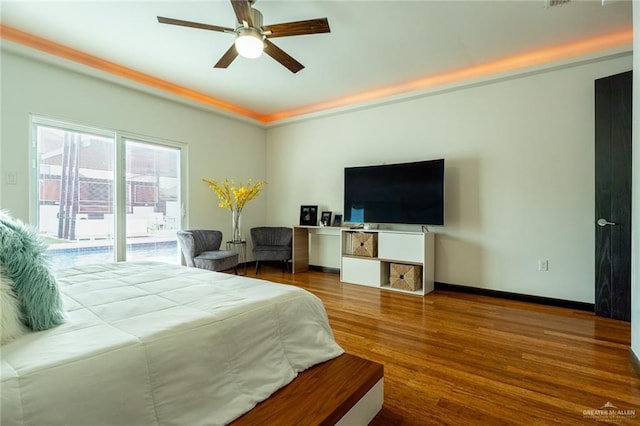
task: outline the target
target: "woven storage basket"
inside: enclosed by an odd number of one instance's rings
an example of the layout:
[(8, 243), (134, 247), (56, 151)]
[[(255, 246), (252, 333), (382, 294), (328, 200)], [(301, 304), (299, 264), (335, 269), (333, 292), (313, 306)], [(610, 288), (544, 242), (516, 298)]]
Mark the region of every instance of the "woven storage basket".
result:
[(412, 291), (418, 290), (422, 288), (422, 275), (421, 266), (391, 263), (390, 268), (390, 284), (391, 288)]
[(370, 257), (377, 257), (377, 233), (366, 233), (356, 232), (352, 234), (352, 254), (357, 256)]

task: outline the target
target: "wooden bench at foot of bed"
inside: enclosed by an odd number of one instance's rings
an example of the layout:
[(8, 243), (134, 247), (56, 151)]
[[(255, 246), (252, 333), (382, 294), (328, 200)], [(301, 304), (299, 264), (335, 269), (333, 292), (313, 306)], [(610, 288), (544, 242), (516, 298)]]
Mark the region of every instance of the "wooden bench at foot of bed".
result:
[(288, 425), (366, 425), (382, 407), (383, 395), (383, 365), (346, 353), (336, 358), (312, 367), (298, 375), (295, 380), (275, 393), (271, 397), (259, 404), (253, 409), (230, 424), (233, 426), (256, 425), (258, 424), (283, 426)]

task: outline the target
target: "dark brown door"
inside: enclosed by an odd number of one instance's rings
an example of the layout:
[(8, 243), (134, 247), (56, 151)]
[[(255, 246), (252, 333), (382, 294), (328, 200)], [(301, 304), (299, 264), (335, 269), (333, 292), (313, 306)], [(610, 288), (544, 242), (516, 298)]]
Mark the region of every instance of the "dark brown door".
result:
[(632, 75), (632, 71), (596, 80), (595, 85), (595, 223), (596, 241), (595, 256), (596, 260), (595, 283), (595, 311), (598, 315), (630, 321), (631, 288), (631, 183)]

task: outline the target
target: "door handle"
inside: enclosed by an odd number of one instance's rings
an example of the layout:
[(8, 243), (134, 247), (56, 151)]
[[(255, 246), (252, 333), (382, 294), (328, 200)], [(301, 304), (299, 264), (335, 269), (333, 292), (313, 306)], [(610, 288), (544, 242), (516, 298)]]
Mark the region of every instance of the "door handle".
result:
[(597, 220), (597, 224), (602, 227), (609, 225), (610, 226), (615, 226), (616, 224), (617, 223), (610, 222), (603, 218), (601, 218)]

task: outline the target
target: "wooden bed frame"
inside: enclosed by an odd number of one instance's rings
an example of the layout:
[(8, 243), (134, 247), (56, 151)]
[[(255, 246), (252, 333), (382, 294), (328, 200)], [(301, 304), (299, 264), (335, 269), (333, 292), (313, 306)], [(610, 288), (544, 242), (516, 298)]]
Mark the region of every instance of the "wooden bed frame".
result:
[(259, 404), (253, 409), (230, 424), (234, 426), (262, 424), (293, 425), (367, 425), (381, 409), (383, 401), (383, 365), (346, 353), (334, 359), (317, 365), (301, 373), (288, 385), (274, 393), (271, 397)]

